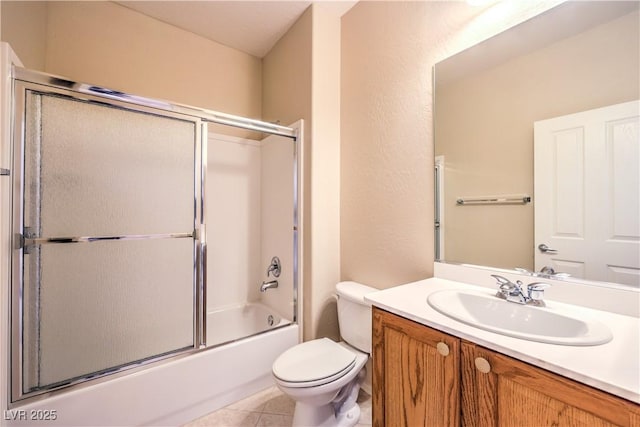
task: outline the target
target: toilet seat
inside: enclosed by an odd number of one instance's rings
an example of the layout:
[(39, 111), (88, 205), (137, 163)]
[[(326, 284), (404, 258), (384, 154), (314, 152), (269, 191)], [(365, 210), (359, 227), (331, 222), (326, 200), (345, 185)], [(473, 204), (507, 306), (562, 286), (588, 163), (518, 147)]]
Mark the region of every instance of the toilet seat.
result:
[(272, 370), (275, 378), (288, 386), (296, 388), (317, 386), (332, 382), (346, 375), (356, 365), (356, 354), (343, 346), (327, 338), (322, 338), (298, 344), (286, 351), (274, 362)]

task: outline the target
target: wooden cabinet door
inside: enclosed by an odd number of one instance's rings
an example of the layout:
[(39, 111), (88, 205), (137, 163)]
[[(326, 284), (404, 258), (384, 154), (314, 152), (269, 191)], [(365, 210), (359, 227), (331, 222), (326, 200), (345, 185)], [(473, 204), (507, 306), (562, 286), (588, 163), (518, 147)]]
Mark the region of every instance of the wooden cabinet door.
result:
[(390, 426), (458, 426), (460, 418), (459, 353), (459, 339), (373, 307), (373, 425), (377, 427)]
[(467, 342), (461, 342), (462, 426), (559, 426), (640, 426), (640, 406), (633, 403), (503, 355)]

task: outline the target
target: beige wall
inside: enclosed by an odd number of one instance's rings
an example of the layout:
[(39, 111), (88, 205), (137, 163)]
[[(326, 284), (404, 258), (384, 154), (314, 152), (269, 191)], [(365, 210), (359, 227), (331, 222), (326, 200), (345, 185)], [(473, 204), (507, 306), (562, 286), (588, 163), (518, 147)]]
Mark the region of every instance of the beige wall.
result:
[(340, 113), (340, 21), (338, 13), (329, 6), (313, 5), (306, 12), (263, 60), (263, 119), (267, 121), (277, 120), (286, 125), (300, 118), (305, 119), (305, 182), (304, 186), (305, 200), (303, 224), (304, 236), (304, 283), (303, 290), (304, 312), (304, 338), (308, 339), (323, 336), (337, 337), (337, 316), (334, 295), (336, 283), (340, 280), (340, 220), (339, 203), (340, 181), (340, 136), (339, 131)]
[[(312, 124), (311, 109), (312, 86), (311, 82), (312, 52), (312, 8), (308, 8), (305, 12), (263, 59), (263, 107), (263, 120), (288, 125), (299, 119), (304, 119), (304, 133), (305, 157), (303, 161), (305, 171), (311, 170), (311, 159), (308, 148), (311, 144), (311, 128)], [(302, 219), (303, 240), (304, 244), (303, 253), (304, 275), (302, 289), (298, 296), (302, 297), (303, 311), (303, 336), (308, 339), (313, 337), (311, 326), (312, 322), (310, 280), (312, 267), (310, 246), (311, 236), (307, 217)], [(306, 179), (304, 183), (305, 204), (302, 209), (305, 213), (310, 211), (310, 180)]]
[(523, 267), (531, 270), (534, 266), (534, 231), (533, 204), (522, 206), (456, 206), (456, 197), (508, 194), (533, 194), (533, 122), (549, 118), (638, 99), (640, 94), (638, 74), (639, 62), (638, 12), (636, 11), (598, 27), (459, 81), (438, 88), (437, 123), (437, 139), (446, 142), (437, 144), (435, 155), (445, 155), (445, 260), (506, 268)]
[(341, 274), (343, 279), (355, 280), (381, 288), (388, 287), (431, 276), (433, 272), (433, 193), (432, 66), (438, 61), (544, 10), (559, 2), (501, 2), (487, 9), (474, 8), (463, 2), (368, 2), (359, 3), (342, 18), (341, 225)]
[(341, 227), (341, 272), (343, 280), (355, 280), (368, 285), (384, 288), (430, 276), (432, 272), (433, 253), (432, 174), (432, 150), (428, 112), (430, 106), (429, 89), (431, 63), (427, 49), (432, 38), (427, 17), (428, 4), (421, 2), (361, 2), (343, 17), (342, 36), (342, 80)]
[[(27, 57), (26, 66), (91, 84), (101, 85), (126, 92), (215, 110), (253, 118), (262, 117), (262, 63), (260, 59), (161, 22), (111, 2), (47, 2), (46, 25), (42, 25), (43, 7), (29, 6), (29, 2), (3, 2), (3, 23), (2, 38), (14, 47), (19, 57)], [(32, 31), (23, 28), (46, 30), (46, 49), (39, 45), (42, 34), (31, 35)], [(20, 26), (15, 28), (15, 16), (20, 17)]]
[(313, 5), (312, 94), (312, 118), (310, 155), (311, 159), (311, 170), (307, 175), (311, 181), (310, 231), (311, 265), (311, 328), (314, 337), (327, 336), (338, 339), (337, 311), (335, 295), (335, 286), (340, 280), (340, 122), (340, 46), (341, 40), (340, 17), (334, 10), (321, 4)]
[(8, 1), (1, 1), (0, 6), (1, 28), (0, 33), (2, 41), (9, 42), (13, 50), (17, 53), (25, 67), (36, 70), (45, 71), (47, 17), (47, 2), (41, 1), (26, 2)]

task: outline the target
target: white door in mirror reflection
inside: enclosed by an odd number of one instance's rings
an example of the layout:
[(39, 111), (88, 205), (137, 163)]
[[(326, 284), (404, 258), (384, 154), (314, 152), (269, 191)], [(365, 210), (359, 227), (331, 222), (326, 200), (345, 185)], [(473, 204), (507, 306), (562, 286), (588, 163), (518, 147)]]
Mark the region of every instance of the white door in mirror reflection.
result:
[[(557, 272), (569, 273), (574, 277), (640, 286), (640, 100), (541, 121), (534, 123), (535, 247), (535, 267), (537, 271), (547, 265)], [(537, 248), (543, 244), (556, 251), (542, 251)]]

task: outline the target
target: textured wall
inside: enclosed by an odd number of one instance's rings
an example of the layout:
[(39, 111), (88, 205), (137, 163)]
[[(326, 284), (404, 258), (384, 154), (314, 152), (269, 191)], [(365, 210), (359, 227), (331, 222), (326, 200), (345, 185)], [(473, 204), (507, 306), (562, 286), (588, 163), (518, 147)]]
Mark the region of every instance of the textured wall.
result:
[(433, 272), (433, 143), (432, 120), (432, 67), (436, 62), (546, 9), (559, 2), (502, 2), (485, 9), (472, 7), (463, 2), (367, 2), (359, 3), (342, 18), (341, 161), (341, 275), (344, 280), (354, 280), (383, 288), (431, 276)]
[[(2, 1), (2, 38), (16, 48), (19, 57), (25, 56), (25, 66), (87, 83), (96, 84), (139, 95), (182, 103), (253, 118), (262, 117), (262, 63), (260, 59), (164, 23), (108, 1), (76, 2), (47, 2), (46, 7), (37, 2), (6, 2)], [(249, 132), (235, 132), (239, 136), (249, 136)]]
[[(305, 175), (311, 168), (311, 159), (308, 148), (311, 143), (312, 114), (311, 109), (311, 78), (312, 54), (311, 50), (312, 38), (312, 11), (310, 7), (277, 43), (263, 59), (263, 120), (288, 125), (299, 119), (304, 119), (304, 136), (305, 156), (303, 160)], [(298, 295), (304, 306), (303, 310), (304, 333), (305, 337), (311, 336), (311, 324), (312, 312), (310, 308), (311, 292), (307, 292), (311, 286), (310, 274), (312, 266), (310, 246), (310, 230), (307, 226), (307, 217), (302, 220), (303, 227), (302, 240), (304, 246), (303, 253), (304, 276), (303, 283), (303, 288)], [(305, 200), (302, 208), (304, 213), (309, 212), (311, 203), (310, 180), (306, 180), (303, 189)]]
[(267, 121), (277, 120), (286, 125), (301, 118), (305, 120), (304, 191), (303, 236), (304, 256), (304, 282), (302, 291), (304, 308), (304, 338), (310, 339), (320, 336), (338, 337), (336, 308), (333, 296), (335, 286), (340, 279), (340, 128), (340, 18), (338, 12), (329, 6), (316, 4), (310, 7), (265, 57), (263, 61), (263, 119)]
[(311, 285), (311, 330), (314, 337), (328, 336), (338, 340), (337, 312), (336, 301), (334, 297), (336, 284), (340, 281), (340, 94), (340, 18), (336, 11), (321, 4), (315, 4), (313, 8), (312, 83), (312, 143), (310, 147), (311, 168), (307, 175), (311, 182), (311, 209), (308, 213), (311, 240), (310, 244), (312, 260)]
[(31, 69), (45, 71), (47, 16), (47, 1), (2, 1), (0, 4), (1, 40), (10, 43), (12, 48), (20, 58), (24, 66)]

